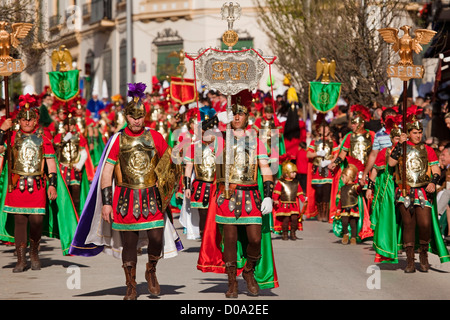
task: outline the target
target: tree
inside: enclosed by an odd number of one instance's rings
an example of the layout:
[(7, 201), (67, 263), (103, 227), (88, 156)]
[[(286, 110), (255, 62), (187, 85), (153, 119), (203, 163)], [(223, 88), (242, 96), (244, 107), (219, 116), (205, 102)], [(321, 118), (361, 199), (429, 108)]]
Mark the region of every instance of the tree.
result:
[(386, 69), (388, 64), (392, 63), (387, 46), (378, 34), (377, 29), (389, 26), (398, 27), (393, 22), (406, 17), (405, 2), (386, 0), (382, 1), (376, 0), (343, 0), (339, 1), (329, 0), (254, 0), (258, 9), (261, 24), (270, 38), (271, 49), (278, 59), (277, 66), (285, 73), (290, 73), (294, 84), (298, 89), (300, 98), (306, 102), (308, 98), (308, 83), (316, 78), (316, 62), (321, 58), (334, 59), (337, 65), (336, 76), (336, 81), (342, 83), (341, 97), (347, 97), (351, 104), (362, 104), (367, 106), (376, 103), (384, 105), (388, 105), (392, 103), (388, 86), (388, 79)]

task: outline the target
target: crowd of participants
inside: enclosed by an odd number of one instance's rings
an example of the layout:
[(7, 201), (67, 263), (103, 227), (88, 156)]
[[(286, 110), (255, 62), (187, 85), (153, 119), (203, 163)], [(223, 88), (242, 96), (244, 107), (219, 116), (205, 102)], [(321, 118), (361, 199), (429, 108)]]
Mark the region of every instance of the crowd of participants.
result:
[[(401, 154), (400, 148), (394, 148), (407, 139), (399, 134), (394, 139), (390, 132), (401, 123), (394, 117), (402, 114), (400, 106), (361, 106), (341, 97), (336, 106), (326, 114), (309, 111), (311, 107), (288, 98), (288, 92), (276, 96), (257, 90), (251, 96), (243, 111), (247, 118), (246, 129), (254, 129), (263, 143), (273, 170), (273, 203), (270, 230), (282, 240), (297, 240), (296, 232), (303, 230), (305, 220), (317, 220), (332, 224), (333, 232), (342, 239), (342, 244), (354, 244), (369, 239), (385, 236), (387, 231), (383, 229), (383, 235), (376, 234), (383, 220), (376, 197), (382, 172), (388, 171), (387, 158), (396, 166)], [(81, 215), (88, 192), (106, 145), (113, 135), (126, 127), (124, 110), (128, 98), (118, 95), (100, 99), (96, 93), (87, 101), (79, 95), (69, 101), (61, 101), (54, 97), (48, 87), (42, 93), (17, 96), (7, 119), (4, 101), (0, 105), (0, 127), (2, 135), (1, 158), (5, 158), (6, 138), (4, 134), (9, 128), (18, 133), (22, 127), (21, 119), (34, 120), (42, 135), (51, 143), (62, 180), (67, 187), (77, 218)], [(447, 219), (447, 213), (450, 196), (446, 171), (450, 163), (450, 115), (447, 101), (432, 101), (431, 95), (408, 100), (409, 109), (414, 110), (414, 120), (421, 125), (411, 129), (420, 131), (420, 145), (426, 146), (430, 168), (439, 168), (439, 175), (431, 170), (429, 183), (436, 185), (434, 190), (420, 189), (419, 196), (412, 194), (413, 208), (421, 196), (429, 195), (421, 208), (430, 207), (436, 202), (440, 229), (438, 239), (450, 245), (450, 236)], [(155, 83), (142, 99), (145, 110), (145, 126), (158, 131), (172, 148), (185, 153), (180, 155), (185, 170), (190, 159), (186, 152), (195, 141), (196, 126), (227, 112), (227, 97), (219, 92), (212, 90), (199, 93), (199, 100), (182, 106), (171, 99), (169, 90)], [(195, 197), (195, 185), (189, 180), (192, 170), (184, 173), (170, 204), (171, 214), (183, 214), (183, 203), (188, 197), (199, 211), (198, 233), (194, 232), (192, 239), (202, 239), (210, 203)], [(400, 240), (394, 242), (393, 256), (385, 255), (374, 240), (377, 262), (397, 262)], [(429, 267), (423, 253), (430, 248), (429, 235), (420, 244), (421, 269), (426, 272)], [(213, 123), (219, 131), (224, 132), (227, 125), (223, 121)], [(396, 208), (400, 199), (394, 193), (388, 202)], [(1, 239), (4, 244), (13, 244), (16, 240), (7, 237)], [(39, 242), (34, 245), (36, 269), (40, 268), (36, 258)], [(189, 224), (183, 217), (184, 230), (189, 233)], [(426, 214), (417, 209), (418, 222)], [(14, 270), (23, 271), (25, 265), (19, 263)], [(4, 206), (14, 211), (16, 207), (11, 203)], [(384, 164), (379, 158), (378, 153), (385, 155)], [(435, 201), (430, 196), (434, 191), (437, 196)], [(407, 202), (404, 194), (400, 201)], [(412, 253), (407, 251), (409, 262)], [(405, 222), (406, 214), (400, 213)], [(409, 265), (409, 273), (414, 268)], [(23, 113), (25, 105), (27, 113)]]

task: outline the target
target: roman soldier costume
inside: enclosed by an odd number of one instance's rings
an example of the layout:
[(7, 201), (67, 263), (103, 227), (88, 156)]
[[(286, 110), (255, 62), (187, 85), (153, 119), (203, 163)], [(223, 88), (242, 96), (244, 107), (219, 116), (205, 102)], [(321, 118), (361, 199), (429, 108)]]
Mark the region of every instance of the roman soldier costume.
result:
[(184, 162), (192, 164), (193, 174), (194, 178), (192, 182), (191, 173), (187, 171), (183, 181), (184, 189), (191, 189), (190, 204), (190, 209), (197, 209), (199, 212), (199, 227), (200, 237), (202, 237), (206, 220), (207, 211), (210, 205), (212, 187), (216, 177), (215, 151), (213, 143), (204, 141), (196, 140), (191, 145), (189, 150), (184, 157)]
[(307, 152), (318, 155), (308, 161), (307, 186), (308, 201), (306, 215), (310, 217), (317, 216), (318, 221), (328, 222), (329, 220), (331, 187), (333, 182), (334, 176), (333, 171), (328, 168), (328, 164), (335, 158), (338, 152), (338, 146), (336, 142), (327, 137), (323, 138), (323, 132), (328, 125), (324, 122), (319, 125), (319, 132), (322, 136), (312, 141), (308, 147)]
[(282, 240), (288, 240), (290, 231), (290, 240), (297, 240), (296, 233), (297, 230), (302, 230), (302, 226), (301, 222), (302, 220), (300, 212), (306, 200), (305, 196), (299, 182), (296, 180), (290, 177), (291, 173), (297, 173), (297, 166), (291, 162), (287, 161), (282, 164), (282, 176), (275, 185), (273, 196), (274, 203), (280, 202), (274, 206), (275, 219), (274, 220), (274, 228), (275, 232), (281, 232)]
[[(11, 138), (11, 176), (9, 177), (5, 174), (7, 170), (3, 170), (0, 180), (4, 182), (0, 191), (4, 203), (0, 203), (0, 214), (6, 214), (0, 220), (6, 224), (0, 226), (0, 240), (14, 242), (16, 246), (17, 263), (12, 272), (22, 272), (27, 269), (26, 252), (27, 242), (30, 241), (30, 249), (31, 269), (40, 271), (41, 265), (38, 254), (40, 241), (43, 234), (55, 238), (60, 238), (64, 255), (68, 253), (68, 243), (71, 242), (78, 218), (71, 202), (63, 204), (67, 193), (55, 161), (55, 153), (52, 143), (44, 133), (43, 129), (38, 126), (38, 109), (33, 107), (35, 99), (28, 94), (20, 97), (20, 109), (17, 115), (17, 120), (25, 120), (27, 125), (31, 124), (35, 121), (36, 127), (21, 126), (18, 131), (13, 131)], [(8, 218), (14, 216), (13, 230), (10, 229), (11, 224), (7, 222)], [(64, 234), (55, 234), (52, 230), (65, 230)], [(48, 221), (43, 218), (47, 214), (51, 217)], [(47, 195), (52, 201), (48, 204)], [(8, 168), (4, 163), (3, 169)]]
[(93, 168), (88, 152), (87, 140), (81, 132), (77, 130), (77, 117), (73, 117), (71, 112), (64, 121), (64, 123), (67, 129), (67, 133), (56, 135), (53, 141), (57, 159), (59, 164), (62, 176), (68, 187), (77, 212), (80, 212), (82, 206), (80, 205), (81, 195), (81, 185), (86, 162), (90, 164), (89, 166), (91, 173), (90, 175), (93, 175)]
[[(270, 225), (270, 214), (261, 214), (271, 212), (273, 187), (272, 175), (266, 175), (267, 179), (262, 185), (264, 200), (261, 196), (258, 183), (258, 171), (261, 165), (260, 161), (268, 161), (268, 156), (263, 143), (254, 135), (255, 131), (238, 131), (231, 138), (231, 146), (226, 146), (226, 134), (217, 138), (216, 161), (216, 190), (213, 195), (212, 204), (209, 210), (197, 269), (207, 272), (213, 272), (228, 273), (228, 290), (225, 295), (228, 298), (235, 298), (239, 295), (236, 277), (239, 269), (243, 268), (243, 276), (246, 281), (249, 294), (257, 296), (260, 288), (278, 287), (276, 272), (274, 266), (273, 258), (270, 254), (261, 255), (261, 248), (265, 247), (264, 252), (271, 252)], [(248, 244), (244, 254), (236, 249), (240, 246), (235, 243), (236, 239), (232, 236), (241, 226), (245, 228), (245, 233), (248, 239)], [(247, 127), (249, 110), (244, 101), (235, 101), (232, 107), (233, 114), (245, 115), (246, 122), (242, 124), (244, 129)], [(222, 234), (224, 245), (222, 253), (220, 244), (216, 243), (216, 225), (222, 225)], [(201, 129), (206, 130), (209, 126), (217, 125), (218, 115), (204, 122)], [(262, 233), (260, 245), (254, 242), (259, 238), (255, 233)], [(231, 159), (228, 163), (232, 165), (227, 164), (227, 158)], [(239, 236), (237, 242), (242, 241)], [(227, 152), (232, 153), (227, 157)], [(245, 98), (244, 94), (239, 96)]]
[[(148, 243), (148, 262), (146, 266), (145, 276), (150, 294), (154, 296), (160, 295), (160, 288), (156, 276), (156, 267), (164, 246), (164, 257), (175, 256), (181, 245), (172, 224), (167, 216), (168, 203), (178, 180), (181, 170), (171, 161), (171, 150), (162, 136), (154, 130), (143, 127), (139, 129), (131, 130), (129, 123), (126, 128), (115, 134), (110, 140), (99, 164), (82, 216), (86, 221), (80, 221), (79, 226), (80, 232), (75, 236), (72, 253), (80, 255), (93, 255), (98, 254), (99, 250), (87, 253), (89, 249), (100, 244), (102, 251), (104, 245), (107, 252), (113, 247), (113, 255), (118, 252), (121, 256), (126, 279), (127, 289), (126, 300), (132, 300), (137, 298), (135, 277), (137, 256), (136, 247)], [(125, 106), (125, 115), (135, 119), (144, 119), (146, 112), (143, 100), (145, 84), (129, 84), (129, 95), (134, 99)], [(110, 227), (111, 236), (98, 233), (103, 222), (102, 209), (110, 205), (114, 217)], [(114, 178), (114, 184), (104, 186), (101, 178), (105, 173), (105, 168), (108, 164), (108, 173)], [(96, 197), (92, 198), (93, 193), (101, 196), (101, 200)], [(95, 223), (89, 223), (94, 218)], [(95, 224), (100, 228), (95, 230)]]
[[(367, 108), (361, 105), (353, 105), (350, 110), (353, 115), (350, 123), (355, 126), (354, 131), (350, 132), (344, 137), (340, 153), (333, 162), (341, 168), (335, 173), (339, 178), (344, 166), (354, 165), (357, 170), (356, 179), (364, 170), (368, 156), (371, 150), (375, 133), (364, 128), (364, 123), (370, 120), (370, 113)], [(357, 225), (358, 231), (357, 242), (373, 236), (373, 231), (370, 227), (370, 218), (363, 192), (358, 193), (358, 210), (360, 218)], [(341, 237), (344, 235), (339, 225), (342, 222), (340, 216), (334, 219), (334, 231), (337, 236)], [(336, 196), (339, 196), (339, 192), (340, 186), (336, 189), (338, 182), (335, 178), (332, 188), (331, 203), (336, 202)]]
[[(415, 272), (414, 257), (416, 225), (418, 230), (420, 270), (424, 272), (428, 272), (429, 266), (427, 254), (429, 250), (433, 231), (433, 222), (436, 203), (435, 198), (435, 191), (428, 193), (427, 190), (429, 184), (436, 185), (440, 178), (439, 161), (433, 149), (422, 142), (424, 141), (414, 142), (411, 137), (406, 143), (406, 153), (405, 155), (400, 142), (393, 147), (391, 154), (391, 158), (397, 162), (395, 174), (396, 180), (398, 187), (396, 193), (396, 201), (402, 217), (403, 223), (403, 245), (405, 249), (407, 257), (407, 265), (404, 271), (407, 273)], [(422, 123), (417, 119), (417, 115), (421, 112), (417, 107), (413, 106), (408, 109), (406, 129), (408, 133), (414, 130), (421, 133), (423, 130)], [(406, 172), (402, 171), (406, 168)]]

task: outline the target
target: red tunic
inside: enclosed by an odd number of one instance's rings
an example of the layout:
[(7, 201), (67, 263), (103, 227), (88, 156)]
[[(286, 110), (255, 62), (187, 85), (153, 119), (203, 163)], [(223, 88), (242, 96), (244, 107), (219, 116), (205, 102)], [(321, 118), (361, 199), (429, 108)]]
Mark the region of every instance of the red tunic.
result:
[[(128, 205), (128, 210), (123, 217), (118, 210), (119, 199), (122, 189), (127, 189), (130, 191), (128, 198), (128, 204), (133, 204), (134, 194), (139, 192), (139, 203), (142, 203), (142, 198), (145, 194), (145, 190), (147, 191), (146, 199), (148, 204), (151, 204), (152, 199), (156, 199), (160, 198), (158, 189), (154, 186), (146, 189), (134, 189), (115, 185), (113, 200), (113, 205), (114, 221), (112, 225), (113, 229), (121, 231), (146, 230), (156, 228), (164, 228), (164, 216), (160, 206), (160, 201), (156, 201), (156, 211), (154, 214), (150, 212), (146, 218), (140, 205), (138, 219), (133, 214), (133, 205)], [(166, 141), (160, 133), (154, 130), (144, 129), (150, 131), (154, 142), (155, 147), (160, 158), (162, 157), (168, 146)], [(112, 146), (106, 161), (114, 165), (117, 163), (120, 151), (120, 135), (119, 135)], [(145, 130), (137, 134), (132, 133), (127, 126), (121, 134), (126, 134), (133, 137), (141, 136)]]
[[(33, 191), (30, 193), (26, 187), (23, 192), (19, 190), (19, 179), (17, 182), (12, 192), (7, 192), (5, 202), (4, 211), (8, 213), (17, 214), (34, 214), (45, 215), (46, 211), (46, 205), (47, 197), (45, 180), (41, 179), (39, 189), (35, 179), (33, 179)], [(44, 158), (55, 158), (55, 152), (51, 141), (43, 134), (43, 150)], [(13, 147), (17, 132), (13, 131), (11, 138), (11, 144)], [(13, 174), (13, 179), (15, 175)]]
[[(298, 182), (297, 194), (297, 198), (295, 202), (284, 202), (280, 200), (281, 195), (287, 191), (283, 189), (283, 185), (278, 180), (274, 188), (273, 197), (274, 202), (280, 199), (279, 204), (274, 206), (274, 212), (276, 217), (289, 216), (296, 214), (300, 214), (300, 209), (298, 201), (301, 201), (303, 204), (306, 200), (303, 191), (299, 183)], [(291, 181), (293, 180), (288, 179), (284, 180)]]
[[(313, 169), (310, 174), (310, 172), (307, 173), (312, 175), (311, 176), (311, 184), (315, 184), (319, 185), (326, 184), (331, 184), (333, 181), (333, 177), (332, 172), (330, 169), (325, 177), (320, 174), (320, 168), (316, 168), (313, 164)], [(317, 149), (315, 144), (317, 140), (312, 140), (309, 145), (307, 151), (313, 152), (317, 152)], [(337, 154), (338, 150), (338, 146), (336, 142), (334, 140), (333, 142), (333, 146), (332, 153), (333, 157)]]

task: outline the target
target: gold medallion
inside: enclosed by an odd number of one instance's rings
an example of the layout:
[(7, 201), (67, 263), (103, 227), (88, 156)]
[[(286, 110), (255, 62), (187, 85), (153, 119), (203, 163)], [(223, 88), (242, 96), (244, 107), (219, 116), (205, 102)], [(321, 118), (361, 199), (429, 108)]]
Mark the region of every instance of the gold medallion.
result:
[(229, 47), (233, 47), (238, 41), (238, 35), (235, 31), (231, 30), (228, 30), (223, 34), (222, 39), (225, 45)]

